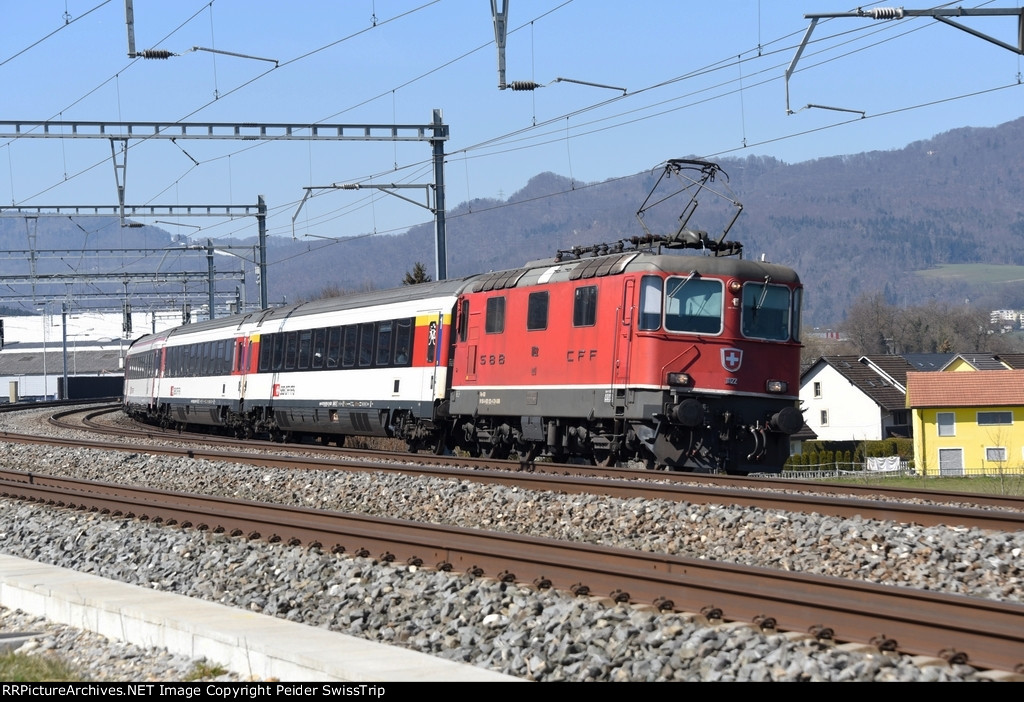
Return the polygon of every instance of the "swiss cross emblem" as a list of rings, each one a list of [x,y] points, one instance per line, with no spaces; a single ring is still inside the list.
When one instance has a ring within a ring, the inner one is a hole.
[[[741,365],[743,352],[741,349],[733,348],[723,348],[721,351],[721,360],[723,368],[730,372],[734,372],[738,371]]]

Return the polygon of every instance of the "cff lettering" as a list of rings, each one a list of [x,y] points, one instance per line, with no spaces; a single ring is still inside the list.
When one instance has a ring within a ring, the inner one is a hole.
[[[576,350],[578,351],[568,350],[567,353],[566,359],[569,363],[585,361],[583,360],[591,361],[595,359],[597,355],[597,349],[591,349],[587,350],[583,349]]]

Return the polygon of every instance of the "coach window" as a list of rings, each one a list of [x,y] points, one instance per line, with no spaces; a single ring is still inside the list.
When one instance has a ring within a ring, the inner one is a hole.
[[[269,372],[272,368],[273,335],[264,334],[259,337],[259,357],[258,366],[259,372]]]
[[[573,326],[577,327],[594,326],[596,322],[596,310],[597,290],[597,286],[586,286],[575,289],[573,316]]]
[[[236,342],[232,339],[226,339],[222,341],[221,354],[221,365],[220,374],[230,374],[234,369],[235,350]],[[240,341],[238,342],[239,350],[239,357],[241,357]]]
[[[333,327],[326,330],[327,335],[326,360],[325,366],[330,369],[337,368],[341,359],[341,355],[343,332],[343,327]]]
[[[638,324],[639,330],[658,330],[661,326],[662,302],[662,278],[655,276],[644,276],[641,283],[640,300],[640,312]]]
[[[774,285],[763,283],[746,283],[743,287],[743,303],[741,331],[745,337],[781,341],[786,341],[790,339],[789,319],[791,304],[789,288],[781,285]]]
[[[395,338],[395,351],[394,362],[396,366],[406,366],[410,364],[411,356],[412,326],[413,319],[404,319],[396,321]]]
[[[277,372],[283,369],[284,361],[284,356],[285,346],[283,333],[277,333],[272,335],[273,340],[272,363],[272,371]]]
[[[322,328],[313,331],[312,351],[311,362],[311,367],[316,369],[323,368],[324,360],[326,337],[326,330]]]
[[[204,342],[200,344],[200,362],[198,368],[197,376],[205,376],[209,374],[209,364],[211,353],[211,342]]]
[[[344,334],[343,357],[342,366],[348,368],[355,367],[358,345],[358,326],[352,325],[343,328]]]
[[[391,359],[391,346],[393,334],[393,322],[389,320],[379,322],[377,332],[377,343],[376,366],[385,366],[390,365]]]
[[[364,323],[359,325],[358,365],[361,367],[366,367],[371,365],[373,360],[374,323]]]
[[[527,322],[527,330],[546,330],[548,322],[548,308],[549,294],[546,290],[541,292],[534,292],[530,294],[528,299]]]
[[[505,297],[500,296],[487,299],[486,306],[486,312],[485,329],[486,333],[503,333],[505,322]]]
[[[285,357],[284,370],[294,370],[296,366],[298,347],[298,333],[294,331],[285,333]]]
[[[300,370],[308,370],[310,367],[310,361],[312,338],[312,330],[303,330],[299,332],[299,342],[298,363],[297,368]]]
[[[694,274],[683,277],[669,277],[666,282],[665,309],[665,328],[670,331],[691,333],[716,334],[721,333],[723,308],[722,306],[723,292],[722,282],[718,280],[705,280]]]

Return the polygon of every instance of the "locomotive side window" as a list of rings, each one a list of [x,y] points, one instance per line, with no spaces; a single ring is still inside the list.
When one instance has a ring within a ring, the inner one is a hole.
[[[527,330],[546,330],[548,321],[548,302],[549,294],[547,291],[531,293],[528,298],[527,325]]]
[[[720,280],[705,280],[691,275],[686,277],[669,277],[666,282],[665,311],[665,328],[670,331],[709,334],[718,334],[722,331],[723,295],[723,286]]]
[[[791,316],[791,336],[794,341],[800,341],[801,329],[802,288],[797,288],[793,290],[793,300]]]
[[[655,276],[644,276],[641,283],[640,300],[640,315],[638,325],[639,330],[658,330],[661,326],[662,302],[662,278]]]
[[[781,341],[786,341],[790,339],[789,320],[791,304],[789,287],[760,283],[746,283],[743,287],[742,323],[741,328],[743,335],[747,337]]]
[[[458,341],[463,342],[467,341],[470,307],[469,300],[464,299],[461,302],[458,320]]]
[[[486,310],[485,333],[503,333],[505,324],[505,297],[501,296],[487,299],[486,306]]]
[[[584,286],[575,289],[573,316],[573,327],[593,326],[596,324],[596,316],[597,286]]]

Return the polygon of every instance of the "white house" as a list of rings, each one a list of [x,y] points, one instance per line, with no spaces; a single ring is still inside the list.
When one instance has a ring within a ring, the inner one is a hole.
[[[822,357],[802,375],[800,396],[805,422],[818,438],[825,441],[878,440],[896,436],[910,436],[909,412],[906,408],[906,372],[919,369],[900,356],[865,356],[843,355]]]

